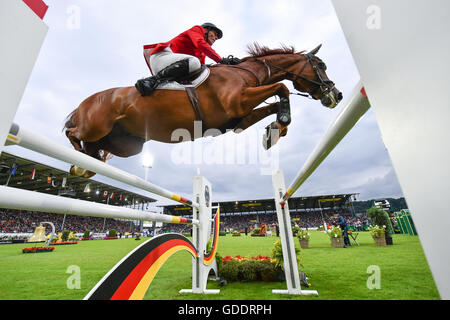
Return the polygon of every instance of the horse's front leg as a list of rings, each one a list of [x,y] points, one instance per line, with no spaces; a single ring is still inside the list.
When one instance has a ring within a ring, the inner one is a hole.
[[[278,114],[280,107],[280,102],[275,102],[259,108],[254,110],[249,114],[241,119],[241,121],[233,129],[238,132],[245,130],[249,127],[267,117],[274,114]],[[279,135],[283,136],[287,134],[287,126],[285,126],[285,130]]]
[[[255,107],[270,97],[277,95],[280,97],[280,102],[272,106],[277,106],[277,120],[266,127],[266,132],[263,138],[263,144],[266,150],[270,148],[277,143],[280,137],[286,135],[287,131],[287,127],[291,121],[289,98],[289,90],[284,84],[280,83],[262,86],[258,87],[248,88],[244,90],[243,95],[242,105],[244,108]],[[256,110],[252,112],[258,111]]]
[[[277,112],[277,123],[283,127],[289,125],[291,121],[290,109],[289,96],[290,93],[288,88],[282,83],[275,83],[275,84],[260,86],[258,87],[246,88],[243,93],[243,97],[242,104],[245,109],[251,106],[251,110],[269,98],[275,96],[275,95],[279,96],[280,100],[279,110]]]

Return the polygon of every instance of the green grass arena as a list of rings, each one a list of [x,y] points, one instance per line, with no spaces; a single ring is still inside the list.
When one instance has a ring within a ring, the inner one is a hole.
[[[376,247],[369,232],[360,232],[358,238],[359,246],[353,243],[351,247],[338,249],[331,247],[328,235],[318,231],[311,231],[310,249],[301,249],[303,266],[299,269],[308,275],[311,287],[306,289],[319,291],[319,296],[297,296],[272,294],[272,289],[286,289],[286,282],[233,282],[221,287],[217,281],[208,281],[208,288],[222,290],[216,295],[178,294],[179,289],[191,288],[191,274],[192,262],[190,254],[184,251],[174,254],[160,269],[146,293],[144,300],[317,300],[436,300],[440,298],[418,237],[400,234],[393,235],[394,246]],[[53,252],[45,253],[23,254],[21,249],[37,244],[9,244],[0,246],[0,300],[81,300],[108,271],[130,251],[148,238],[139,240],[129,239],[80,241],[75,245],[56,246]],[[229,234],[220,237],[218,252],[221,256],[243,256],[270,255],[272,246],[278,237],[255,237],[247,236],[233,237]],[[372,288],[378,282],[379,287]]]

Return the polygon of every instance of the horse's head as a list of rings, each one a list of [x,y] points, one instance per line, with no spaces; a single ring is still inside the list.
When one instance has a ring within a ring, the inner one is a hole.
[[[288,77],[293,83],[295,89],[299,91],[308,93],[313,99],[320,100],[323,105],[329,108],[333,108],[342,100],[343,96],[341,92],[336,88],[334,82],[329,79],[326,73],[326,65],[316,54],[322,46],[320,44],[319,46],[307,53],[295,53],[301,57],[292,67],[292,71],[289,72]]]
[[[271,83],[286,79],[291,80],[296,90],[306,93],[316,100],[321,100],[323,105],[330,108],[334,108],[342,99],[342,94],[335,86],[334,82],[329,79],[326,73],[326,64],[315,55],[319,50],[321,45],[307,53],[301,52],[296,53],[293,47],[288,47],[284,46],[279,49],[270,49],[257,43],[248,46],[248,52],[252,55],[242,60],[255,61],[255,57],[259,63],[263,63],[266,69],[266,78],[270,79]]]

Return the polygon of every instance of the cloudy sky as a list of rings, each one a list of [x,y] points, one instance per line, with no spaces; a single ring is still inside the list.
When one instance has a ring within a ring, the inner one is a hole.
[[[165,144],[153,141],[147,142],[144,148],[156,158],[153,167],[148,173],[148,180],[191,199],[193,177],[199,172],[213,183],[214,201],[248,200],[273,197],[270,171],[275,168],[284,170],[286,183],[290,183],[329,126],[349,99],[349,95],[360,78],[331,2],[327,0],[228,0],[196,1],[108,0],[84,1],[46,0],[49,8],[44,19],[49,29],[14,121],[23,126],[33,129],[66,146],[70,145],[62,131],[65,117],[85,99],[92,94],[112,87],[133,86],[136,80],[149,75],[142,53],[142,45],[166,41],[194,25],[212,21],[223,30],[225,36],[214,44],[215,50],[223,56],[234,55],[240,57],[247,56],[246,46],[254,41],[276,49],[282,44],[294,46],[298,50],[309,50],[322,43],[322,48],[318,54],[328,65],[327,73],[344,95],[344,100],[334,109],[327,109],[318,102],[298,96],[291,96],[292,120],[288,133],[271,152],[263,150],[261,142],[264,129],[276,116],[269,117],[240,134],[228,133],[220,137],[206,138],[180,144]],[[358,200],[386,197],[399,197],[403,195],[387,151],[383,143],[374,114],[370,109],[365,115],[297,192],[294,196],[305,196],[340,193],[360,193]],[[127,159],[115,157],[110,160],[110,164],[144,178],[145,170],[141,164],[142,154]],[[6,151],[64,169],[69,168],[67,164],[13,146],[6,147]],[[133,190],[137,190],[97,175],[97,180]],[[158,204],[170,204],[169,200],[156,197]],[[286,83],[290,89],[294,90],[290,83]]]

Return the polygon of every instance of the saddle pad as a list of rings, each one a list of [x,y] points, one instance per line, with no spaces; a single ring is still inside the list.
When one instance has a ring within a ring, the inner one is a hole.
[[[202,84],[208,77],[210,73],[210,69],[209,68],[205,68],[201,74],[189,84],[185,85],[179,83],[175,81],[172,81],[161,85],[157,87],[157,90],[180,90],[185,91],[187,86],[188,87],[192,87],[196,88]]]

